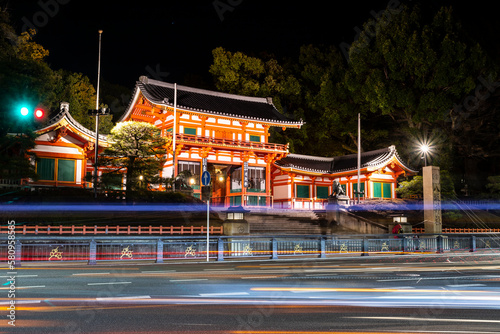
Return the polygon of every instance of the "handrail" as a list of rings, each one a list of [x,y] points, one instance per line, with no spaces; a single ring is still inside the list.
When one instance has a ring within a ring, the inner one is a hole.
[[[424,254],[450,252],[474,252],[481,250],[499,249],[500,245],[496,235],[482,236],[470,235],[466,237],[459,235],[426,235],[420,238],[417,234],[403,234],[399,235],[378,235],[374,238],[359,235],[328,237],[323,235],[293,236],[214,236],[207,240],[201,236],[73,236],[15,236],[15,244],[10,243],[6,240],[0,241],[0,261],[7,261],[12,268],[21,266],[21,262],[28,261],[88,261],[89,266],[101,261],[153,260],[161,264],[166,260],[206,258],[208,252],[210,257],[222,262],[227,258],[262,257],[277,259],[284,257],[318,257],[323,258],[345,254],[358,254],[362,256],[370,254],[392,254],[396,255],[413,253]]]
[[[284,145],[285,144],[266,143],[247,141],[237,140],[222,138],[217,138],[201,136],[193,135],[186,135],[181,133],[176,134],[176,140],[182,142],[201,144],[226,146],[230,146],[247,148],[268,150],[275,151],[284,152],[288,152],[288,144]],[[167,136],[171,137],[173,135],[169,133]]]
[[[146,226],[132,226],[108,225],[102,226],[94,225],[92,226],[82,225],[17,225],[15,229],[15,233],[21,235],[33,234],[37,235],[41,234],[52,235],[73,235],[77,234],[88,235],[96,235],[100,234],[111,235],[177,235],[191,235],[206,234],[207,230],[205,226],[161,226],[154,226],[150,225]],[[210,234],[219,235],[223,235],[223,227],[210,226]],[[0,226],[0,234],[7,234],[9,230],[7,226]]]
[[[496,233],[500,233],[500,228],[443,228],[441,233],[490,233],[492,232]],[[425,228],[421,227],[415,228],[417,227],[412,228],[413,233],[425,233]]]

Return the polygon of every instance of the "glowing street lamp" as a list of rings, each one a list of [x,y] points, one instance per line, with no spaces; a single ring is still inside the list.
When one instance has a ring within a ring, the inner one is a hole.
[[[422,153],[422,157],[420,158],[424,159],[424,166],[427,166],[427,155],[429,154],[430,150],[430,148],[428,144],[422,144],[420,147],[420,152]]]

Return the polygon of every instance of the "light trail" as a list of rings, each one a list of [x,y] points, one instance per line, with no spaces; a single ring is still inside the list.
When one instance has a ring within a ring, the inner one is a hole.
[[[450,293],[484,293],[491,294],[491,291],[473,290],[454,290],[432,289],[408,289],[386,288],[320,288],[283,287],[255,287],[250,289],[253,291],[278,292],[397,292],[420,293],[439,293],[441,294],[445,292]]]

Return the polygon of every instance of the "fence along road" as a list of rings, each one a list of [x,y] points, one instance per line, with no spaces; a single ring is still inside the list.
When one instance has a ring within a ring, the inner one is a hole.
[[[212,236],[209,241],[209,257],[215,260],[259,258],[277,259],[299,257],[317,257],[322,258],[338,256],[344,254],[359,255],[382,254],[432,253],[455,252],[500,249],[499,234],[468,235],[460,234],[453,235],[403,234],[398,235],[385,235],[321,236],[316,235],[284,236]],[[207,244],[206,238],[181,236],[162,237],[154,236],[39,236],[17,236],[15,240],[15,250],[9,249],[7,238],[0,242],[0,261],[7,262],[10,256],[15,255],[15,266],[20,266],[23,261],[47,261],[51,262],[78,261],[85,261],[92,265],[100,261],[116,261],[147,260],[159,263],[169,261],[206,258]]]

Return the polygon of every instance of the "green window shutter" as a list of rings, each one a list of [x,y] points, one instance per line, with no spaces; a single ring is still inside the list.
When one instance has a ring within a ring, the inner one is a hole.
[[[357,182],[353,183],[353,189],[354,193],[353,196],[355,197],[359,196],[356,194],[357,190]],[[362,182],[360,182],[360,188],[361,192],[363,192],[364,193],[365,189],[364,183]],[[362,197],[366,195],[367,194],[363,194],[359,195]]]
[[[58,160],[57,179],[58,181],[75,182],[75,160]]]
[[[237,206],[241,205],[241,196],[230,196],[230,205],[233,206]]]
[[[316,189],[316,197],[319,199],[324,199],[328,198],[328,186],[317,186]]]
[[[196,135],[197,133],[197,132],[196,128],[184,128],[184,134],[191,135]]]
[[[256,206],[258,203],[258,196],[248,196],[247,201],[247,205],[249,205]]]
[[[37,174],[39,175],[39,179],[42,180],[54,181],[54,175],[55,159],[52,159],[40,158],[37,164]]]
[[[252,135],[250,135],[250,141],[254,142],[258,142],[262,141],[259,139],[261,139],[260,136]]]
[[[310,198],[309,191],[309,186],[307,185],[296,185],[296,197],[299,198]]]
[[[383,198],[391,198],[392,196],[391,188],[391,184],[389,183],[383,183]]]
[[[380,198],[382,197],[382,184],[378,182],[373,182],[373,197]]]

